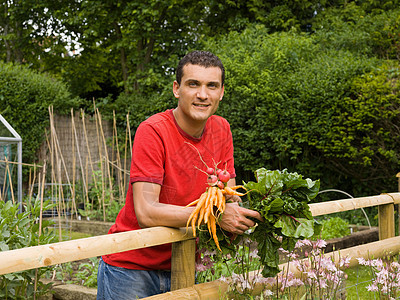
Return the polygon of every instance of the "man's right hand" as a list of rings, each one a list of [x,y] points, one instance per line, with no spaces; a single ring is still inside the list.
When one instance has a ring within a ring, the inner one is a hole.
[[[255,222],[247,217],[252,217],[261,221],[264,221],[260,214],[256,211],[244,208],[240,206],[236,203],[227,203],[224,213],[223,213],[219,222],[221,228],[225,230],[234,234],[242,234],[250,228],[255,226]]]

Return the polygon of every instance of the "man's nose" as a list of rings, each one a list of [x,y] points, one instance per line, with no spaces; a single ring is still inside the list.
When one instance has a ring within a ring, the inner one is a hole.
[[[208,98],[207,87],[202,85],[203,86],[200,86],[197,93],[197,97],[204,100]]]

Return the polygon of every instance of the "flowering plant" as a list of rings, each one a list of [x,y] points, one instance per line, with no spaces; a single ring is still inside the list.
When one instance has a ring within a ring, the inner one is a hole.
[[[400,265],[398,261],[393,260],[393,258],[386,259],[384,260],[380,258],[371,260],[366,260],[363,258],[357,258],[359,264],[370,267],[372,272],[372,283],[367,286],[367,290],[371,292],[375,292],[379,293],[379,295],[389,299],[397,299],[397,296],[400,289]]]
[[[288,258],[287,268],[278,275],[277,280],[280,287],[276,289],[276,297],[279,298],[279,291],[289,299],[297,299],[299,288],[303,286],[303,293],[306,297],[310,295],[310,299],[336,299],[340,298],[340,288],[347,276],[342,269],[348,267],[350,262],[350,257],[341,257],[336,262],[332,256],[325,256],[323,250],[326,246],[325,240],[318,240],[314,242],[307,240],[297,241],[294,252],[290,252],[280,249]],[[304,251],[306,259],[300,259],[296,250],[300,249],[305,246],[312,249],[309,251]],[[294,266],[297,273],[291,272],[289,267],[290,263]]]
[[[257,254],[257,243],[245,236],[241,238],[239,250],[234,257],[225,257],[225,262],[228,266],[226,270],[229,276],[219,275],[221,281],[228,283],[228,292],[238,295],[246,299],[298,299],[302,297],[305,299],[337,299],[341,297],[341,288],[346,276],[342,269],[349,267],[350,257],[340,257],[337,262],[330,256],[325,256],[323,249],[326,245],[326,242],[322,240],[313,241],[307,240],[299,240],[296,244],[293,251],[288,251],[282,248],[278,251],[286,257],[287,262],[281,272],[275,277],[264,278],[259,268],[260,266],[259,256]],[[197,264],[198,270],[204,270],[212,266],[214,271],[220,254],[218,251],[210,252],[205,251],[205,260],[210,263],[206,266],[203,263]],[[261,294],[261,296],[254,296],[254,294]]]

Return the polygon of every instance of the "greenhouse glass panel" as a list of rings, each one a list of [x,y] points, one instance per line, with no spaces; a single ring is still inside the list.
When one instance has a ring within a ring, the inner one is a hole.
[[[11,200],[14,201],[18,200],[19,203],[22,204],[22,140],[20,136],[0,113],[0,200],[5,201]],[[17,199],[13,198],[17,195]]]

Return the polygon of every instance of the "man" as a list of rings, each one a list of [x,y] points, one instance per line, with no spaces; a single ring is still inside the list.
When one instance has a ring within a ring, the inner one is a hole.
[[[125,206],[123,207],[109,233],[113,233],[157,226],[184,227],[194,207],[182,207],[196,199],[205,191],[207,175],[197,169],[205,170],[206,167],[202,160],[209,166],[215,167],[214,163],[219,162],[218,166],[227,170],[231,175],[228,185],[235,185],[232,136],[228,122],[221,117],[214,115],[223,96],[225,71],[221,61],[213,53],[202,51],[195,51],[188,54],[179,62],[173,87],[173,94],[178,100],[178,107],[155,115],[143,122],[136,131],[133,145],[130,180]],[[132,299],[141,298],[170,291],[170,274],[171,244],[102,256],[100,263],[98,277],[98,299]],[[235,234],[242,234],[255,224],[249,217],[261,219],[260,213],[240,207],[237,203],[228,203],[219,225],[225,230]]]

